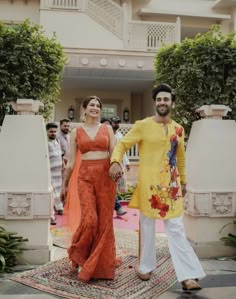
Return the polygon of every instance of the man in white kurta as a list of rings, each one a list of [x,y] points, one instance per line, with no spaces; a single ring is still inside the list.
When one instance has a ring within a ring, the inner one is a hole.
[[[121,165],[123,154],[138,142],[139,152],[139,169],[137,186],[132,198],[129,207],[140,209],[140,233],[141,237],[140,260],[138,275],[142,280],[149,280],[156,267],[155,228],[155,219],[163,219],[168,240],[169,247],[177,278],[182,284],[184,290],[201,289],[196,280],[205,276],[205,274],[197,257],[186,238],[183,223],[183,203],[182,197],[186,192],[185,160],[184,141],[184,128],[170,118],[170,113],[175,104],[175,96],[170,87],[166,84],[161,84],[153,89],[152,94],[156,110],[156,115],[136,122],[128,133],[120,141],[115,147],[111,159],[110,175],[116,182],[122,175],[122,169]]]
[[[68,119],[61,119],[60,122],[60,129],[57,137],[60,142],[61,149],[63,158],[64,165],[65,167],[67,163],[69,158],[70,146],[70,120]]]
[[[125,170],[129,172],[130,168],[129,160],[126,153],[125,153],[122,160],[123,174],[123,176],[119,181],[117,185],[117,188],[120,193],[128,192],[127,191],[127,186],[126,181]],[[123,136],[121,132],[119,130],[121,121],[119,117],[117,116],[113,116],[110,120],[114,135],[115,135],[117,143],[121,140]],[[118,196],[116,196],[115,204],[115,208],[117,215],[118,216],[122,216],[126,214],[127,213],[120,204]]]
[[[46,126],[47,133],[48,139],[48,144],[49,160],[50,164],[51,180],[51,184],[53,188],[54,202],[54,207],[58,214],[62,215],[63,213],[63,204],[61,200],[62,177],[62,155],[60,143],[58,139],[56,138],[57,130],[57,124],[53,123],[48,123]],[[51,220],[51,224],[55,224],[55,215]]]

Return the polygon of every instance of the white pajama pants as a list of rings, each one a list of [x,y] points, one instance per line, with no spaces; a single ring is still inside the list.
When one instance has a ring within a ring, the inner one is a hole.
[[[177,278],[179,282],[189,279],[201,278],[206,275],[193,249],[187,240],[184,229],[183,220],[183,216],[168,220],[164,220],[165,229],[168,239],[168,243],[171,256]],[[155,220],[147,217],[140,213],[140,257],[139,272],[144,274],[155,270],[156,266],[156,257],[155,234]]]

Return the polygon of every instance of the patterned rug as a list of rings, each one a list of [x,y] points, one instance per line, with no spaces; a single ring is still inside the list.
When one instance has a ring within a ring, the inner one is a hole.
[[[68,258],[64,258],[60,260],[41,266],[36,269],[21,273],[16,275],[11,278],[13,280],[40,290],[66,298],[81,299],[90,299],[94,298],[98,299],[133,299],[156,298],[161,294],[167,290],[177,281],[170,257],[165,236],[157,235],[156,239],[157,253],[157,267],[149,281],[145,282],[140,280],[137,276],[136,271],[138,263],[137,251],[138,245],[138,236],[137,232],[121,230],[115,230],[116,235],[117,253],[123,257],[122,265],[116,269],[116,276],[114,281],[104,280],[94,280],[87,284],[82,282],[78,281],[76,272],[72,270]]]

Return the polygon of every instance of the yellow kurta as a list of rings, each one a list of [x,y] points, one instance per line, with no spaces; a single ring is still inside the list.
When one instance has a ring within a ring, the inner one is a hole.
[[[136,122],[131,129],[120,141],[115,147],[111,158],[111,162],[117,162],[121,163],[124,153],[137,143],[139,151],[139,161],[138,180],[136,188],[130,202],[129,207],[134,208],[138,208],[147,217],[159,219],[169,219],[178,217],[183,214],[183,203],[181,191],[181,184],[186,184],[185,169],[184,129],[179,124],[172,120],[168,123],[168,133],[166,134],[164,125],[155,121],[152,116]]]

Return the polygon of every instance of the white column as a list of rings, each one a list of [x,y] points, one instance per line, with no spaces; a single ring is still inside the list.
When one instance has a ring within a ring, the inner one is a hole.
[[[210,258],[220,256],[228,256],[235,255],[235,248],[224,245],[223,241],[220,241],[220,237],[225,236],[230,232],[236,234],[236,229],[232,227],[227,227],[221,236],[219,233],[222,227],[226,224],[231,222],[235,219],[236,209],[236,174],[235,170],[236,160],[236,124],[234,120],[223,120],[222,116],[227,114],[228,107],[221,105],[203,105],[199,111],[204,118],[193,123],[188,142],[186,154],[187,178],[187,194],[184,199],[185,211],[184,219],[185,223],[186,234],[199,257]]]
[[[52,191],[50,177],[47,139],[44,120],[41,115],[34,115],[40,106],[39,101],[27,100],[22,100],[17,103],[12,105],[19,115],[6,115],[2,127],[0,137],[0,163],[1,167],[0,176],[0,215],[1,225],[10,231],[15,231],[21,236],[30,240],[23,245],[26,250],[22,253],[24,258],[28,263],[35,264],[43,264],[49,262],[51,257],[52,242],[50,232],[50,226]]]
[[[177,17],[176,22],[176,42],[179,43],[181,42],[181,22],[180,17]]]

